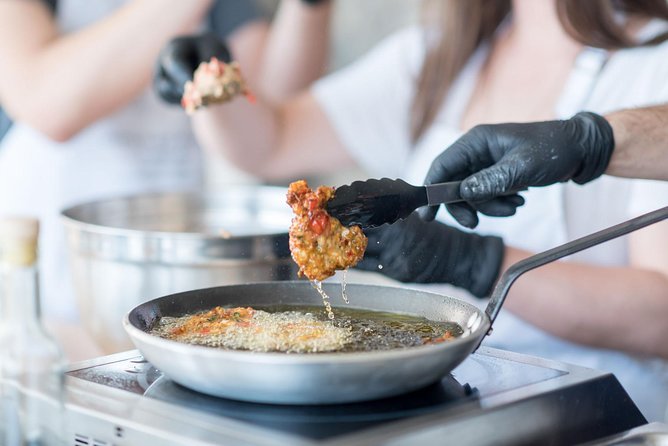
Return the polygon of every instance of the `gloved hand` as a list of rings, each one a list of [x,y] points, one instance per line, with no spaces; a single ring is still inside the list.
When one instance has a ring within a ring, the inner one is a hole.
[[[363,270],[379,272],[389,277],[403,282],[424,283],[448,283],[467,289],[475,296],[484,297],[488,295],[499,274],[504,254],[504,244],[500,238],[469,233],[453,228],[439,222],[424,222],[414,212],[405,220],[365,231],[368,237],[368,245],[363,260],[358,263],[357,267]]]
[[[571,179],[580,185],[599,177],[606,169],[614,147],[613,129],[602,116],[588,112],[581,112],[569,119],[531,123],[516,124],[478,125],[464,135],[434,160],[426,177],[425,184],[429,184],[457,180],[463,180],[460,190],[462,197],[470,203],[447,204],[448,210],[458,222],[467,227],[475,227],[478,222],[477,211],[487,215],[501,216],[514,214],[516,207],[524,204],[518,195],[503,196],[533,186],[545,186]],[[438,207],[421,209],[421,217],[428,221],[435,217]]]
[[[202,61],[209,61],[211,57],[215,57],[224,62],[230,62],[231,56],[227,47],[215,33],[209,32],[203,34],[173,38],[162,50],[158,58],[154,75],[154,87],[160,97],[168,103],[179,104],[182,97],[186,81],[192,80],[194,72]]]

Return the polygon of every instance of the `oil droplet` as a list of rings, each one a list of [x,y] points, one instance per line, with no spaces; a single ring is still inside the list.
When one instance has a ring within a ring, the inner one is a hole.
[[[383,265],[381,264],[379,264],[378,267],[379,270],[382,270],[383,269]]]
[[[349,304],[349,300],[346,291],[346,283],[347,285],[346,277],[347,269],[344,269],[342,275],[342,297],[343,301],[347,304]]]
[[[335,317],[330,303],[330,299],[328,295],[324,291],[322,287],[322,281],[311,281],[312,286],[316,289],[321,296],[322,297],[324,306],[330,320],[333,320]]]

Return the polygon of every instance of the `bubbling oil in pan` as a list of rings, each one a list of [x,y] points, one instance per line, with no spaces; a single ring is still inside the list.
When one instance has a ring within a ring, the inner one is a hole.
[[[457,323],[432,321],[419,316],[350,308],[337,308],[337,317],[333,322],[319,306],[274,306],[251,309],[237,309],[219,310],[231,314],[248,311],[251,316],[224,321],[220,330],[211,330],[208,324],[210,312],[201,313],[179,317],[163,317],[150,332],[154,335],[186,343],[226,349],[265,352],[305,353],[340,352],[362,352],[405,348],[435,343],[446,342],[459,336],[464,332]],[[192,318],[204,316],[204,324],[196,325],[185,331],[178,328]]]

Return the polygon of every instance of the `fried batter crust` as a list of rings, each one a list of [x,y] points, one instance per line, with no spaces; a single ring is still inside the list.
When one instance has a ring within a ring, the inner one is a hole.
[[[290,184],[287,195],[287,202],[292,208],[295,215],[289,231],[289,243],[292,257],[299,267],[299,276],[306,276],[309,280],[321,281],[333,275],[336,270],[344,270],[357,264],[363,257],[368,241],[366,237],[359,226],[345,227],[338,220],[327,213],[325,205],[334,195],[335,189],[331,187],[321,186],[315,191],[310,189],[306,181],[300,180]]]
[[[192,114],[199,108],[212,104],[228,102],[239,95],[245,95],[252,103],[254,99],[247,86],[237,62],[224,63],[213,56],[209,62],[201,62],[194,74],[193,81],[185,82],[181,104],[188,114]]]

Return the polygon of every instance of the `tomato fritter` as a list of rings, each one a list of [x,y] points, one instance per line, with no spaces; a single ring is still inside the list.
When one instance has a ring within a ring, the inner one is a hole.
[[[247,86],[243,77],[238,62],[224,63],[213,56],[209,62],[202,61],[194,73],[193,80],[185,82],[181,104],[188,114],[194,113],[197,109],[211,104],[228,102],[239,95],[245,95],[252,103],[254,99]]]
[[[362,259],[367,245],[367,239],[359,226],[345,227],[335,218],[329,215],[325,208],[326,203],[334,196],[335,189],[331,187],[321,186],[315,191],[310,189],[306,181],[300,180],[290,184],[287,195],[287,202],[292,208],[295,215],[289,231],[289,243],[292,257],[299,267],[299,276],[304,275],[310,280],[321,281],[333,275],[336,270],[343,270],[355,265]]]
[[[327,321],[319,320],[315,314],[290,311],[272,313],[247,307],[228,308],[216,307],[209,311],[178,317],[162,317],[151,333],[167,339],[190,344],[238,350],[262,352],[310,353],[340,351],[352,341],[351,327],[338,326]]]
[[[170,334],[176,338],[182,335],[199,334],[219,334],[234,325],[244,326],[248,326],[250,321],[255,311],[250,307],[245,308],[241,307],[226,309],[219,306],[207,312],[191,316],[180,325],[172,330]]]

